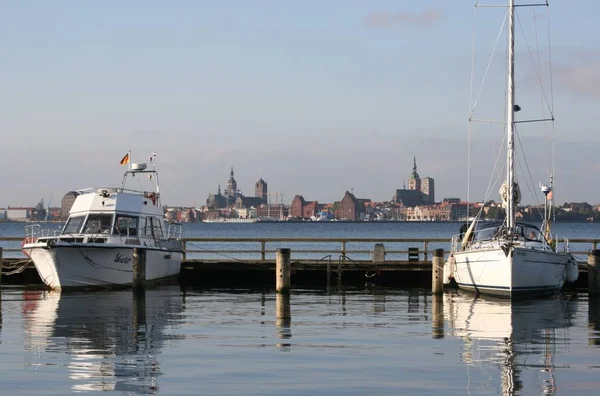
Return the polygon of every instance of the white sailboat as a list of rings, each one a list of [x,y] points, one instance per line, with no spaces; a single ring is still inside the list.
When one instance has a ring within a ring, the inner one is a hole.
[[[553,186],[542,186],[545,199],[544,223],[541,229],[533,225],[516,222],[516,211],[520,198],[520,192],[515,173],[515,113],[521,109],[515,102],[514,76],[515,56],[515,0],[508,0],[508,51],[506,105],[506,178],[500,192],[506,212],[506,217],[503,222],[493,223],[482,221],[478,216],[465,231],[453,237],[450,257],[445,266],[445,272],[448,277],[454,279],[459,288],[481,293],[511,297],[517,294],[553,292],[561,289],[566,281],[576,281],[578,274],[578,266],[568,249],[568,242],[563,244],[562,249],[557,249],[556,237],[552,235],[550,227],[552,204],[551,191]]]
[[[129,169],[125,172],[121,188],[93,188],[78,191],[66,223],[60,231],[43,229],[38,225],[26,227],[26,237],[22,244],[23,252],[31,258],[43,282],[51,289],[57,290],[67,287],[79,287],[125,285],[133,285],[133,252],[135,248],[146,250],[145,280],[150,281],[179,275],[183,252],[180,224],[167,225],[164,220],[164,213],[161,205],[158,173],[154,168],[154,154],[150,159],[154,169],[147,169],[147,163],[130,163],[130,152],[121,161],[121,165],[129,164]],[[136,179],[140,187],[136,189],[127,188],[127,177]],[[141,178],[149,178],[147,189],[143,187]]]

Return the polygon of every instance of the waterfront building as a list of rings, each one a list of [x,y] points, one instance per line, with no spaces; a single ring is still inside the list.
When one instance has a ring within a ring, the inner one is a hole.
[[[372,201],[369,199],[359,199],[355,197],[353,193],[346,191],[340,203],[339,213],[338,218],[342,220],[363,220],[366,212],[365,203]]]
[[[318,212],[320,208],[319,207],[318,201],[306,201],[302,195],[296,195],[292,200],[289,210],[289,217],[303,219],[309,219],[315,216]]]
[[[8,206],[6,213],[6,219],[14,221],[25,221],[31,219],[35,209],[34,207],[14,207]]]

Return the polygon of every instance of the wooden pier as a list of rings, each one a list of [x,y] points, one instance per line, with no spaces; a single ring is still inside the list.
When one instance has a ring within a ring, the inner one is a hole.
[[[450,245],[448,239],[432,238],[397,239],[367,238],[184,238],[185,253],[179,279],[182,284],[212,287],[234,287],[275,286],[276,256],[278,249],[290,249],[291,286],[304,285],[327,287],[337,285],[363,285],[367,283],[379,283],[384,285],[408,287],[414,286],[431,287],[434,252],[443,249],[447,258]],[[42,284],[32,263],[27,264],[22,272],[7,275],[8,270],[14,270],[15,264],[27,260],[20,250],[21,238],[0,238],[4,257],[3,265],[5,274],[1,280],[6,284]],[[590,251],[595,250],[600,239],[573,239],[569,241],[575,248],[571,251],[580,261],[580,279],[575,287],[587,287],[587,269],[586,258]]]

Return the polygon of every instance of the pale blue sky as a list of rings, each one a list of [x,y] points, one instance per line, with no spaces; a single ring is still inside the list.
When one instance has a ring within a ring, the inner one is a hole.
[[[255,181],[262,177],[273,191],[284,191],[286,203],[299,192],[309,200],[328,202],[341,199],[346,189],[374,200],[389,200],[410,174],[415,154],[420,175],[435,178],[437,200],[451,195],[466,198],[466,158],[473,21],[473,0],[387,1],[199,1],[50,1],[0,0],[0,127],[2,131],[0,163],[0,207],[34,204],[53,193],[53,206],[67,190],[103,185],[119,185],[123,169],[117,163],[130,147],[140,161],[156,150],[166,205],[204,205],[208,193],[225,184],[233,165],[240,190],[253,196]],[[600,94],[600,49],[596,25],[600,4],[592,0],[554,0],[548,13],[544,8],[535,13],[541,52],[547,57],[547,23],[550,19],[556,117],[557,155],[557,201],[586,201],[600,203],[598,115],[597,105]],[[471,199],[482,199],[502,133],[473,132],[474,148]],[[477,52],[487,53],[492,48],[504,14],[500,9],[477,11]],[[546,167],[537,168],[537,160],[543,160],[543,133],[522,134],[533,150],[528,159],[534,183],[547,180]],[[517,77],[518,103],[531,99],[532,107],[541,108],[539,94],[533,90],[531,64],[526,62]],[[504,39],[490,73],[502,91]],[[502,115],[502,96],[483,93],[481,102],[493,105]],[[530,27],[533,13],[521,8],[519,20]],[[476,75],[481,76],[487,59],[483,54],[477,58]]]

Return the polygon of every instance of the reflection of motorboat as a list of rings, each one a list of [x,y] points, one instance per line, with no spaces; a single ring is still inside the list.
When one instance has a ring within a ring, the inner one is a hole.
[[[157,357],[166,339],[165,328],[170,325],[173,317],[182,310],[181,290],[176,286],[156,289],[137,295],[130,290],[113,291],[88,294],[75,293],[71,294],[37,291],[37,295],[28,292],[25,314],[26,348],[37,352],[36,359],[43,359],[41,352],[64,353],[73,391],[81,392],[94,391],[115,391],[147,394],[158,388],[159,365]],[[35,364],[48,364],[42,360]]]
[[[55,234],[55,230],[44,230],[39,226],[26,226],[26,238],[23,242],[23,251],[30,256],[43,282],[51,288],[121,285],[133,284],[134,248],[145,253],[144,282],[178,275],[183,254],[183,247],[180,237],[181,226],[176,224],[168,226],[164,221],[164,213],[161,205],[158,173],[155,169],[149,170],[145,163],[130,165],[123,178],[122,186],[118,188],[102,188],[82,190],[73,193],[76,197],[65,225],[60,233]],[[127,188],[127,178],[133,178],[140,186],[135,189]],[[130,162],[128,153],[121,164]],[[148,176],[149,182],[139,180]]]
[[[544,383],[544,394],[552,394],[555,388],[554,367],[553,359],[557,351],[557,332],[571,327],[571,319],[577,310],[576,301],[558,297],[525,301],[475,298],[458,294],[444,296],[444,311],[446,319],[450,326],[450,334],[464,339],[462,358],[469,368],[469,384],[472,389],[479,385],[487,389],[491,386],[490,382],[500,381],[498,385],[504,394],[512,395],[519,393],[527,394],[538,393],[524,390],[531,382]],[[489,365],[500,365],[500,377],[489,376]],[[524,370],[529,375],[541,375],[547,378],[536,378],[534,382],[522,377]],[[482,370],[482,383],[478,385],[477,368]],[[538,370],[526,370],[529,367],[536,367]]]

